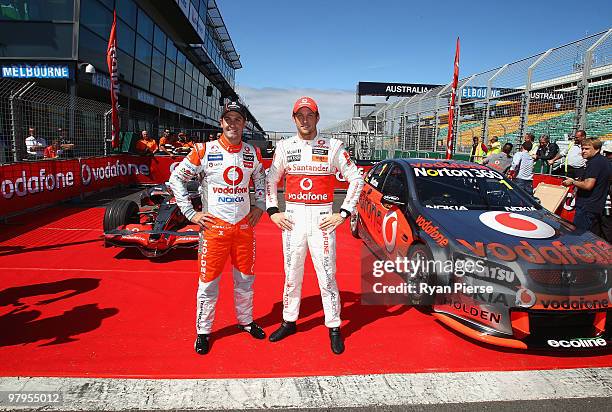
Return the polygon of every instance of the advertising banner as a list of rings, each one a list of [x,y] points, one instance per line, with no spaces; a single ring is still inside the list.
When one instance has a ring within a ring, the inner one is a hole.
[[[0,216],[6,216],[22,210],[55,203],[86,194],[122,185],[137,184],[157,184],[167,182],[172,171],[182,160],[184,156],[158,156],[115,155],[111,156],[64,160],[59,159],[20,163],[0,166]],[[346,190],[349,186],[341,174],[336,172],[335,190]],[[272,159],[262,159],[265,169],[270,167]],[[363,173],[367,173],[371,166],[357,166]],[[284,189],[281,183],[279,189]]]

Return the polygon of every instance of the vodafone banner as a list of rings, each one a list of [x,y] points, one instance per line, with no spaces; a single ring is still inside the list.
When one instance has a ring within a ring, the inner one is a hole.
[[[122,184],[139,183],[139,176],[146,176],[150,174],[149,164],[150,160],[134,156],[119,155],[99,158],[94,158],[29,162],[0,166],[0,217],[35,207],[54,203],[79,196],[83,194],[117,186]]]
[[[157,156],[113,155],[114,156],[63,160],[51,160],[4,165],[0,165],[0,217],[39,206],[51,204],[90,193],[122,185],[137,184],[154,184],[166,182],[169,178],[172,170],[179,164],[184,156]],[[336,173],[336,189],[345,189],[349,186],[340,173]],[[271,159],[262,159],[266,169],[271,165]],[[364,173],[372,166],[362,166]]]
[[[17,211],[57,202],[62,200],[80,195],[81,190],[78,160],[67,160],[59,161],[53,160],[11,165],[4,165],[0,167],[0,215],[6,215]]]

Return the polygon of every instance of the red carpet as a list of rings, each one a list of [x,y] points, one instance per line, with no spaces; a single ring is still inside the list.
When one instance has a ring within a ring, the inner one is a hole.
[[[478,344],[450,331],[429,316],[408,307],[361,306],[359,302],[359,243],[350,236],[347,224],[338,231],[338,281],[342,292],[343,315],[347,349],[343,356],[334,356],[330,350],[315,276],[310,262],[306,268],[299,333],[275,344],[255,340],[236,329],[233,308],[231,276],[223,276],[211,354],[197,356],[193,350],[196,280],[195,252],[181,251],[156,261],[147,260],[137,252],[114,248],[104,249],[100,238],[103,209],[54,208],[14,219],[7,225],[1,225],[0,252],[1,283],[0,288],[0,374],[8,376],[186,377],[187,378],[257,377],[453,371],[518,370],[612,366],[612,355],[559,357],[507,351]],[[255,285],[255,317],[269,335],[277,326],[281,318],[282,256],[279,232],[265,216],[257,229],[257,279]]]

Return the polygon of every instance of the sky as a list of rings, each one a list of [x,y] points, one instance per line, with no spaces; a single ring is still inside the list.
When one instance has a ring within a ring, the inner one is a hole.
[[[461,40],[460,78],[495,68],[608,29],[612,27],[612,0],[592,0],[581,2],[561,0],[548,1],[469,1],[419,1],[311,0],[307,2],[272,0],[216,0],[243,67],[236,71],[237,90],[265,130],[278,131],[295,131],[291,116],[291,108],[294,101],[303,95],[309,95],[319,102],[321,129],[351,117],[356,85],[360,81],[439,84],[451,82],[456,38]]]

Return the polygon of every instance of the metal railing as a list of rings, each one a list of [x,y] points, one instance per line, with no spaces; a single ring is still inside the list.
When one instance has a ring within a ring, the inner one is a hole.
[[[588,136],[607,140],[612,139],[612,29],[588,37],[500,67],[466,77],[459,81],[453,133],[454,147],[456,153],[469,153],[476,137],[486,144],[494,135],[502,142],[520,143],[526,133],[533,133],[537,138],[543,134],[549,135],[552,141],[564,140],[580,129],[586,130]],[[366,117],[349,119],[323,131],[328,134],[342,136],[356,143],[355,152],[379,158],[401,157],[408,153],[431,153],[432,157],[445,153],[448,128],[448,115],[451,84],[429,90],[424,94],[402,99],[378,109]]]

